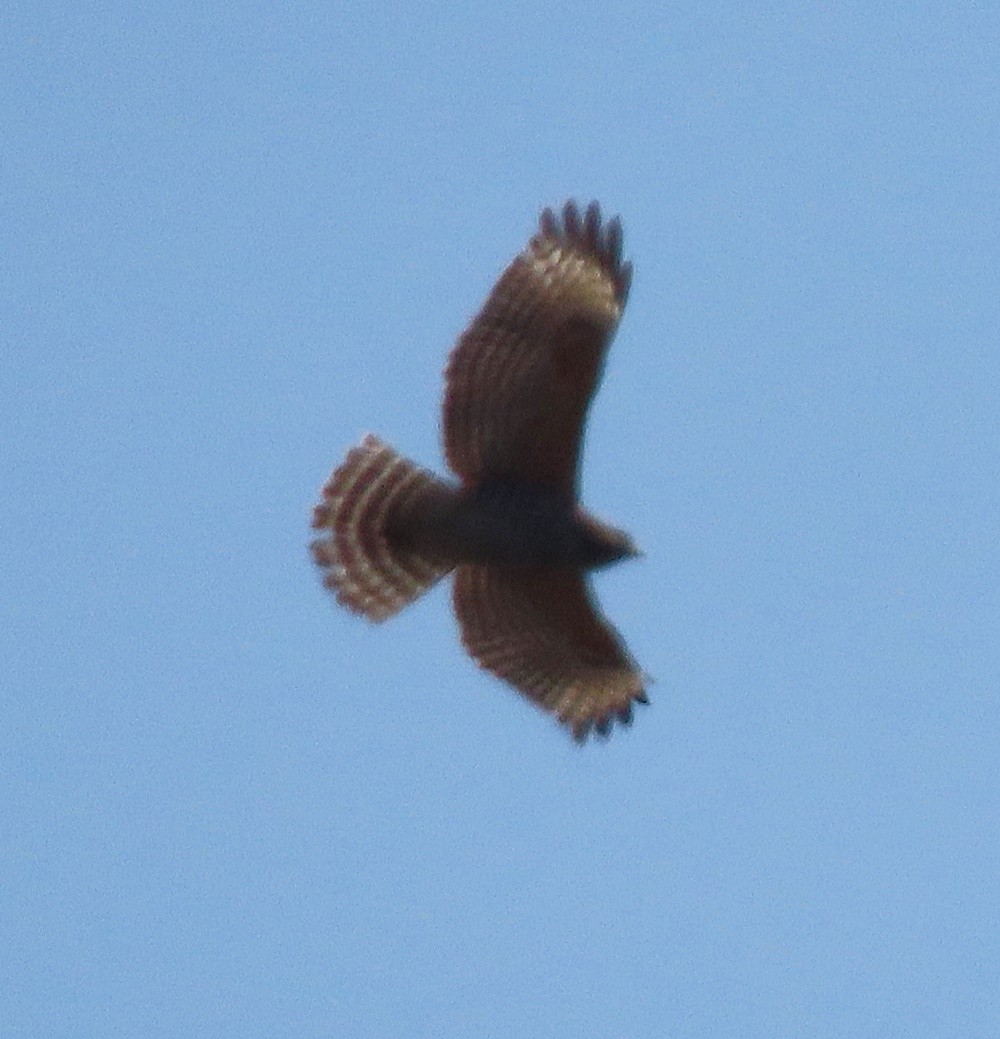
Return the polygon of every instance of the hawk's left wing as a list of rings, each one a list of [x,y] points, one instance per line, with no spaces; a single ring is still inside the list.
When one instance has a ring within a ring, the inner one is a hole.
[[[601,736],[607,735],[616,717],[623,725],[631,722],[633,702],[646,703],[645,678],[627,651],[619,635],[599,612],[585,576],[570,569],[461,565],[455,572],[454,605],[461,626],[463,643],[478,663],[509,683],[572,729],[574,738],[582,742],[593,728]]]

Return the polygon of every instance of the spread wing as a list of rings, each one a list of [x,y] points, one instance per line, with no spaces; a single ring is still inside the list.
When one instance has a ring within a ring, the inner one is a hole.
[[[443,418],[446,455],[450,466],[466,485],[478,483],[484,476],[512,477],[548,486],[575,498],[582,432],[587,408],[601,375],[604,359],[624,307],[631,277],[631,264],[621,262],[621,228],[617,217],[602,226],[598,203],[591,203],[582,219],[574,202],[568,202],[559,219],[547,208],[541,215],[539,231],[501,277],[483,307],[459,341],[448,363]]]
[[[464,645],[480,665],[506,681],[572,729],[575,740],[583,741],[592,729],[605,737],[616,718],[623,724],[630,724],[633,702],[646,703],[645,678],[628,653],[619,635],[600,613],[584,576],[570,569],[462,565],[456,570],[453,596]]]

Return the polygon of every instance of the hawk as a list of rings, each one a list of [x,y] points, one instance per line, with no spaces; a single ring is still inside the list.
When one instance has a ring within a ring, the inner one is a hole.
[[[508,267],[455,348],[447,365],[443,420],[446,460],[459,482],[446,481],[410,461],[371,434],[349,452],[324,487],[311,524],[319,534],[310,547],[325,585],[345,607],[377,623],[395,614],[445,576],[454,571],[453,601],[465,648],[480,665],[556,716],[581,743],[591,731],[606,737],[615,721],[631,723],[633,703],[647,703],[645,677],[597,605],[588,577],[589,571],[639,554],[629,535],[590,516],[579,503],[579,473],[584,420],[629,291],[631,264],[621,260],[622,231],[617,217],[604,224],[596,201],[583,214],[571,200],[558,215],[545,208],[536,235]]]

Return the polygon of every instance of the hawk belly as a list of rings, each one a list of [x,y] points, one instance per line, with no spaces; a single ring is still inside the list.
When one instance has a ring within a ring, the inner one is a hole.
[[[511,480],[490,480],[456,498],[450,515],[442,518],[442,531],[452,551],[458,553],[457,562],[512,565],[564,567],[588,571],[634,554],[630,541],[619,532],[602,525],[560,494],[544,487]]]

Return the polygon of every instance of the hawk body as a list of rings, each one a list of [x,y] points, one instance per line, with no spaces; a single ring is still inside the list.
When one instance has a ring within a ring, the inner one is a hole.
[[[460,482],[452,484],[413,464],[373,436],[366,437],[333,473],[314,512],[313,526],[320,534],[311,547],[326,584],[342,604],[376,622],[388,618],[452,570],[455,574],[453,599],[465,646],[474,659],[568,725],[579,740],[592,730],[606,736],[614,720],[628,724],[634,702],[645,702],[644,677],[597,606],[587,578],[589,570],[638,554],[629,536],[587,514],[578,503],[580,457],[585,417],[628,294],[632,266],[621,261],[621,231],[617,218],[603,225],[596,202],[582,215],[571,201],[558,217],[545,209],[536,235],[502,275],[482,309],[459,340],[447,366],[443,422],[446,458]]]
[[[455,494],[450,508],[420,525],[419,534],[411,521],[406,532],[399,535],[402,544],[418,542],[427,545],[435,537],[444,539],[454,558],[464,562],[592,569],[637,553],[629,538],[580,512],[560,495],[547,488],[504,480],[486,480],[475,488]]]

